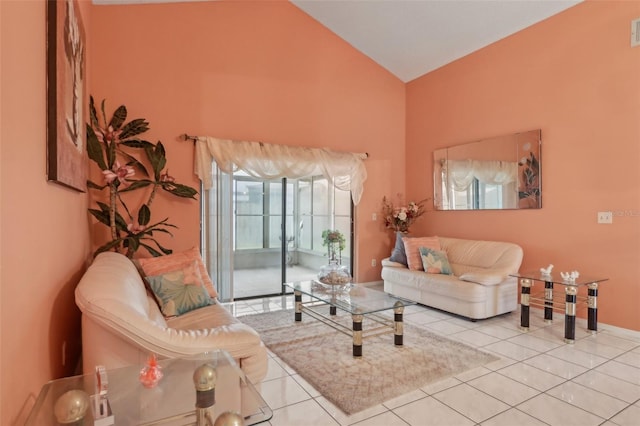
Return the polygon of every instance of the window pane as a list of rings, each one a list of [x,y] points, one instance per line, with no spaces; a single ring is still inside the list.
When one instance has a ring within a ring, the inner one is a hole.
[[[350,191],[346,191],[335,189],[335,215],[349,216],[351,209],[351,195]]]
[[[263,244],[262,235],[263,237],[263,231],[262,216],[237,216],[236,221],[236,249],[251,249],[262,248]]]
[[[247,181],[236,180],[236,188],[235,192],[236,204],[236,214],[263,214],[263,187],[262,183]]]
[[[323,216],[313,216],[313,251],[320,252],[326,252],[327,248],[322,246],[323,239],[322,238],[322,232],[325,230],[330,228],[330,224],[329,217]]]
[[[268,182],[268,202],[269,208],[267,214],[272,215],[279,215],[282,209],[282,184],[279,180],[278,182]]]
[[[269,224],[268,247],[271,248],[281,248],[281,222],[282,220],[280,216],[269,216]]]
[[[328,192],[327,180],[323,178],[313,178],[313,214],[315,215],[322,214],[326,215],[330,213],[330,200]]]

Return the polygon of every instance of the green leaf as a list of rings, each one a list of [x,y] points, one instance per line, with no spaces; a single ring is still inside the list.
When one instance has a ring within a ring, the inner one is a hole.
[[[153,145],[145,148],[145,152],[154,172],[154,177],[156,181],[160,181],[160,175],[166,164],[165,151],[160,141],[155,146],[154,150]]]
[[[99,124],[95,107],[94,100],[92,96],[90,96],[89,110],[90,114],[90,119],[91,125],[95,127],[99,127]]]
[[[172,183],[164,182],[161,187],[166,191],[171,193],[174,195],[185,198],[189,198],[196,199],[195,196],[199,192],[193,188],[186,185],[176,183]]]
[[[125,106],[121,104],[116,110],[113,115],[109,124],[109,126],[113,128],[113,130],[119,130],[122,125],[126,119],[127,115],[127,110]]]
[[[121,145],[124,145],[128,147],[135,148],[143,148],[145,149],[149,147],[153,148],[155,145],[148,141],[139,139],[129,139],[129,140],[121,142]]]
[[[121,150],[118,150],[118,154],[119,153],[128,160],[126,165],[131,166],[140,171],[143,175],[148,177],[149,175],[144,164],[139,161],[139,160],[127,153]]]
[[[94,257],[103,252],[109,251],[110,250],[119,245],[122,241],[122,239],[117,239],[109,242],[103,245],[97,249],[94,253]]]
[[[157,257],[162,256],[162,253],[156,250],[152,247],[148,245],[141,242],[140,241],[140,245],[146,249],[152,256]]]
[[[118,191],[121,192],[127,192],[135,190],[146,187],[152,184],[153,184],[153,182],[149,180],[143,179],[139,180],[129,181],[131,182],[129,186]]]
[[[106,121],[106,113],[105,111],[106,101],[104,98],[101,103],[101,107],[102,117],[104,122],[103,127],[106,129],[108,127]]]
[[[123,126],[120,135],[120,139],[123,140],[128,139],[142,133],[146,132],[149,128],[149,123],[144,119],[134,119],[128,123]]]
[[[107,166],[104,160],[102,146],[97,137],[92,127],[88,124],[86,125],[87,133],[87,152],[90,159],[92,160],[103,170],[107,169]]]
[[[138,224],[146,226],[149,223],[151,215],[149,207],[145,204],[142,204],[142,205],[139,210],[138,215]]]
[[[107,167],[110,171],[112,169],[115,163],[116,159],[116,149],[117,145],[115,141],[112,141],[107,143]]]
[[[100,211],[102,210],[92,209],[88,209],[89,213],[93,215],[99,222],[104,224],[109,227],[110,225],[110,217],[108,212]]]
[[[169,249],[168,249],[159,244],[157,240],[153,239],[147,239],[153,242],[165,255],[171,254],[173,250]],[[156,256],[160,256],[161,254],[157,251],[155,252],[159,254]],[[146,246],[150,248],[152,247],[148,246]]]
[[[109,186],[105,184],[101,186],[89,180],[87,180],[87,187],[93,189],[101,190]]]
[[[131,236],[130,236],[126,238],[125,242],[127,247],[131,249],[132,253],[138,250],[140,243],[137,237]]]
[[[98,206],[100,207],[101,211],[106,212],[108,213],[110,209],[109,205],[103,202],[97,201]]]

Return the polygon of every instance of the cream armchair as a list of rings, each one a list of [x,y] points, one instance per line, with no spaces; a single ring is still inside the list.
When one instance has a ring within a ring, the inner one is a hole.
[[[256,331],[240,322],[218,303],[197,309],[177,317],[165,319],[152,295],[148,294],[141,277],[131,260],[119,253],[108,252],[98,255],[81,280],[75,291],[76,304],[82,312],[83,369],[85,374],[93,372],[96,365],[103,365],[108,369],[134,364],[143,364],[150,353],[154,353],[160,358],[172,358],[193,355],[217,349],[224,349],[234,358],[250,380],[257,386],[267,373],[267,355],[265,347]]]

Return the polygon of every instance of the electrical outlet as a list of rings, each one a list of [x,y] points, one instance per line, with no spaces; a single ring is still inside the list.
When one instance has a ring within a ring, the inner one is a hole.
[[[612,212],[610,211],[606,211],[604,212],[598,212],[597,221],[598,224],[612,224]]]
[[[372,259],[371,262],[371,266],[374,267],[375,267],[377,262],[376,263],[376,259]]]

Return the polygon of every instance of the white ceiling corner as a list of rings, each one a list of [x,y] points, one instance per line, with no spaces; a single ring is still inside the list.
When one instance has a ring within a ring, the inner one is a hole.
[[[579,3],[581,0],[385,0],[378,1],[356,0],[331,1],[324,0],[290,0],[294,4],[357,49],[403,81],[407,82],[547,18]]]

